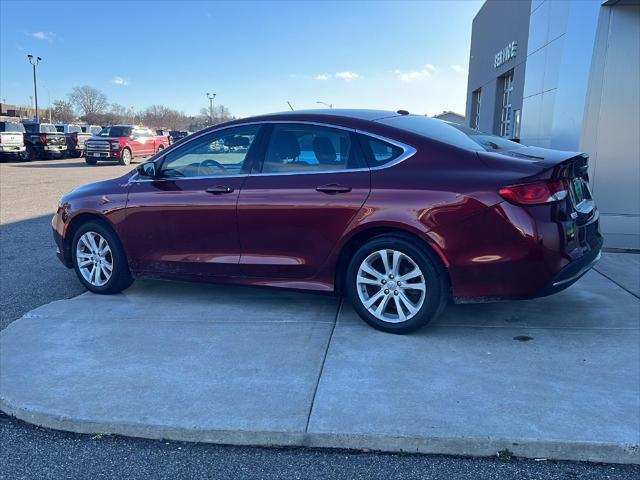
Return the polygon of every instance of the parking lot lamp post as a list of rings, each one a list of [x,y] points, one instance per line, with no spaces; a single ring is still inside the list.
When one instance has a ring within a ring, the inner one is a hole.
[[[209,98],[210,104],[210,110],[209,108],[210,116],[210,125],[214,124],[213,123],[213,100],[215,99],[216,95],[215,93],[211,94],[208,92],[206,93],[208,100]]]
[[[33,68],[34,91],[35,103],[35,119],[37,123],[39,122],[38,107],[37,86],[36,71],[36,67],[42,60],[41,56],[35,57],[35,61],[33,55],[29,54],[27,55],[29,62]]]
[[[315,102],[318,104],[319,104],[329,107],[331,110],[332,108],[332,104],[320,101]]]

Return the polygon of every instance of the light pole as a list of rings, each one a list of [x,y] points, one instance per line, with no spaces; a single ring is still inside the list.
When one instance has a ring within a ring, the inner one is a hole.
[[[207,98],[208,98],[210,102],[210,106],[209,110],[210,114],[210,125],[214,124],[213,123],[213,100],[215,99],[216,95],[215,93],[211,94],[208,91],[207,93]]]
[[[318,101],[315,103],[319,104],[329,107],[331,110],[332,108],[332,104],[326,103],[327,102]]]
[[[34,91],[35,103],[35,117],[36,123],[39,123],[38,107],[37,88],[36,71],[36,67],[42,60],[42,58],[38,56],[34,58],[32,54],[27,55],[29,62],[33,68]]]

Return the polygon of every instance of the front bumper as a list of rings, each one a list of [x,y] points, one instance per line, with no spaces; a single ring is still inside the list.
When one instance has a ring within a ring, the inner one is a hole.
[[[67,268],[71,268],[71,260],[65,253],[64,236],[66,232],[66,225],[62,218],[59,210],[53,217],[51,221],[53,238],[56,246],[56,254],[59,259]]]

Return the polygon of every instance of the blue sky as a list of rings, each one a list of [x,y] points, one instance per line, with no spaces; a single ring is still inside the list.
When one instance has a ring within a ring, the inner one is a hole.
[[[0,98],[9,103],[28,104],[33,91],[31,70],[26,58],[27,52],[45,58],[38,68],[39,103],[66,97],[72,86],[89,84],[105,92],[110,102],[140,109],[152,104],[162,104],[192,114],[209,105],[204,93],[216,92],[215,103],[223,103],[234,115],[241,116],[286,110],[288,100],[296,109],[321,107],[315,101],[331,102],[335,108],[404,108],[416,113],[434,114],[443,110],[464,111],[472,18],[482,5],[482,1],[340,2],[171,2],[0,1]]]

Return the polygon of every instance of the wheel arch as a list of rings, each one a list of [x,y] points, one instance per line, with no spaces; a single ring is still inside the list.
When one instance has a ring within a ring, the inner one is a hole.
[[[63,252],[65,261],[68,266],[72,264],[71,261],[72,258],[71,253],[72,242],[76,232],[83,225],[91,221],[99,222],[111,230],[119,240],[118,233],[113,224],[104,216],[94,212],[83,212],[75,215],[67,224],[63,241]]]
[[[335,274],[335,291],[338,293],[344,293],[345,278],[350,258],[360,247],[370,240],[377,237],[385,235],[392,235],[400,237],[416,243],[426,250],[433,254],[446,274],[450,285],[451,281],[449,270],[449,262],[441,248],[434,242],[408,229],[399,227],[381,226],[373,226],[361,230],[353,234],[344,244],[341,249],[336,263]]]

